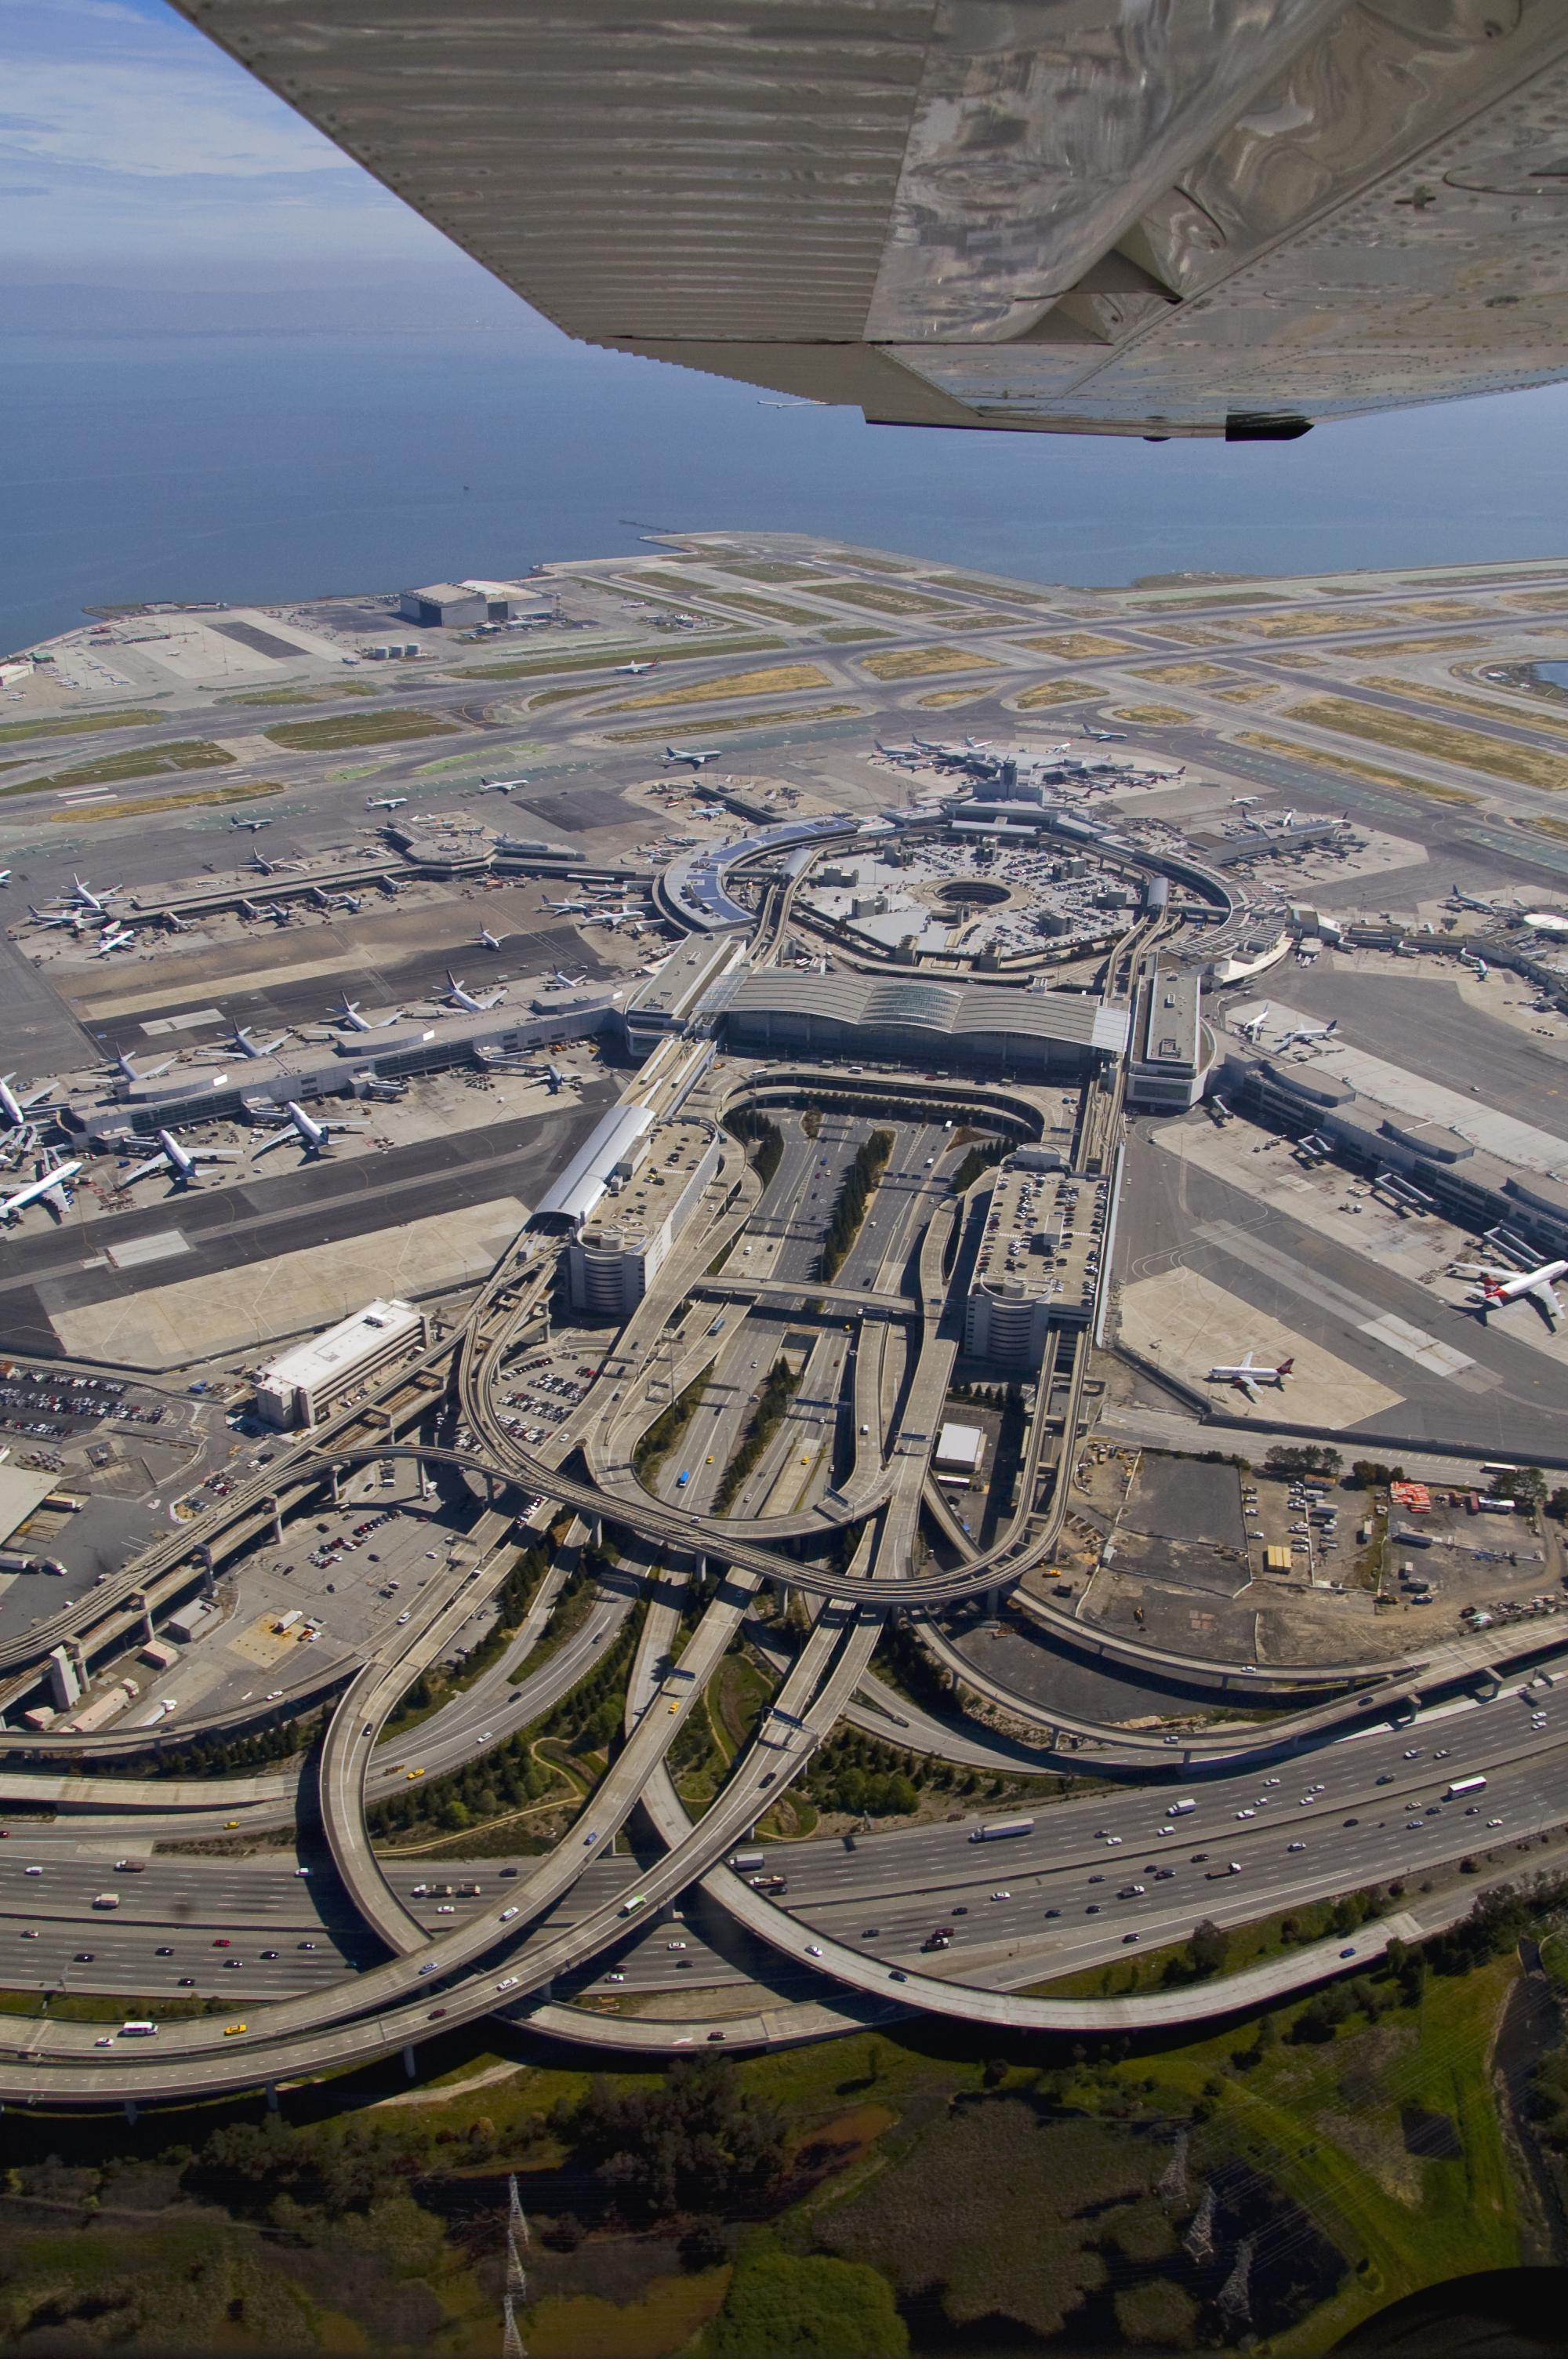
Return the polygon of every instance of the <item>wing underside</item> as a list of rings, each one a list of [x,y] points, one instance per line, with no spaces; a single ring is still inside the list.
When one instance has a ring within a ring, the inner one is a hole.
[[[1560,126],[1568,116],[1568,14],[1553,0],[721,0],[648,10],[609,0],[175,0],[189,16],[457,244],[573,336],[907,425],[1248,440],[1289,438],[1316,419],[1549,382],[1568,371],[1567,186]]]

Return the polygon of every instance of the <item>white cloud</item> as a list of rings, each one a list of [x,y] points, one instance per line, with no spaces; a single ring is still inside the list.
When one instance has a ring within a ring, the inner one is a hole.
[[[162,12],[151,17],[97,0],[57,0],[43,12],[8,11],[0,116],[0,158],[13,164],[46,164],[157,179],[195,177],[253,180],[271,176],[345,172],[356,168],[325,138],[186,26]]]

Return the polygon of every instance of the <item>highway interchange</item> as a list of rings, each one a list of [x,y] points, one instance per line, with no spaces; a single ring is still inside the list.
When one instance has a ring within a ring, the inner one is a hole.
[[[416,1459],[433,1473],[455,1545],[380,1624],[304,1767],[174,1780],[118,1740],[0,1737],[0,1805],[37,1793],[57,1814],[38,1825],[17,1811],[0,1847],[0,1945],[12,1944],[14,1989],[218,2003],[219,2013],[167,2016],[151,2039],[41,2013],[0,2039],[0,2100],[76,2106],[179,2099],[400,2055],[412,2071],[421,2040],[491,2012],[613,2052],[815,2037],[896,2006],[1038,2030],[1202,2018],[1249,2004],[1253,1983],[1141,2002],[1062,2001],[1038,1992],[1057,1975],[1184,1938],[1201,1917],[1232,1924],[1359,1886],[1401,1885],[1353,1942],[1285,1953],[1266,1987],[1297,1988],[1373,1954],[1428,1886],[1440,1910],[1529,1864],[1526,1846],[1568,1821],[1560,1690],[1530,1682],[1560,1649],[1550,1623],[1434,1648],[1389,1646],[1336,1664],[1209,1662],[1097,1632],[1032,1595],[1033,1644],[1097,1648],[1110,1675],[1204,1681],[1216,1702],[1256,1683],[1263,1717],[1174,1740],[1043,1710],[1033,1743],[914,1704],[875,1654],[889,1611],[1000,1595],[1053,1553],[1087,1404],[1090,1339],[1061,1336],[1032,1404],[1015,1501],[984,1552],[933,1492],[928,1450],[961,1349],[963,1293],[989,1180],[952,1186],[968,1138],[989,1136],[987,1094],[963,1081],[883,1074],[781,1103],[744,1069],[702,1083],[688,1105],[711,1121],[766,1104],[781,1152],[764,1184],[732,1136],[700,1210],[621,1336],[599,1338],[599,1374],[543,1442],[524,1441],[519,1386],[557,1279],[559,1240],[524,1230],[483,1287],[449,1299],[424,1353],[175,1535],[5,1647],[8,1673],[24,1682],[48,1642],[122,1611],[120,1600],[187,1581],[198,1542],[238,1571],[270,1519],[316,1514],[337,1471]],[[436,1778],[546,1717],[635,1622],[622,1743],[555,1847],[467,1861],[447,1845],[415,1861],[373,1846],[365,1812],[414,1777]],[[1102,1781],[1089,1793],[1031,1803],[1026,1835],[975,1843],[976,1805],[953,1821],[784,1842],[752,1832],[841,1723],[966,1765],[1026,1766]],[[519,1520],[553,1540],[557,1564],[504,1656],[414,1731],[383,1734],[412,1677],[444,1656],[511,1569]],[[741,1637],[777,1683],[702,1818],[687,1817],[668,1756]],[[231,1207],[212,1194],[193,1224],[222,1267],[351,1213],[354,1164]],[[817,1253],[845,1170],[874,1128],[892,1134],[886,1168],[834,1283],[906,1306],[896,1316],[812,1308]],[[493,1190],[485,1164],[511,1156],[533,1195],[543,1157],[562,1158],[611,1096],[605,1082],[547,1143],[480,1130],[445,1179],[455,1203]],[[41,1348],[48,1319],[27,1290],[59,1277],[43,1231],[13,1246],[4,1288],[13,1348]],[[785,1416],[721,1516],[713,1501],[781,1351],[799,1378]],[[1119,1085],[1049,1101],[1074,1123],[1076,1168],[1105,1169],[1127,1135]],[[547,1652],[555,1600],[590,1538],[620,1554],[571,1634]],[[1449,1404],[1453,1440],[1500,1441],[1493,1410],[1548,1405],[1525,1354],[1515,1391]],[[1141,1146],[1129,1163],[1130,1254],[1150,1248],[1171,1211]],[[223,1858],[180,1852],[180,1838],[297,1829],[299,1852]],[[790,884],[762,874],[754,957],[777,958],[788,942]],[[162,883],[180,832],[211,848],[197,821],[145,835],[124,866],[135,886]],[[697,1408],[643,1481],[635,1448],[654,1419],[700,1382]],[[1108,987],[1125,995],[1162,927],[1135,919],[1106,968]],[[243,1020],[297,1017],[306,1001],[264,985],[224,1005]],[[789,1889],[771,1898],[726,1862],[756,1847]],[[59,1053],[69,1019],[38,1000],[37,1054]],[[476,717],[473,688],[428,682],[427,706]],[[376,1180],[417,1195],[435,1151]],[[388,999],[429,979],[427,956],[384,977]],[[1171,650],[1136,623],[1121,626],[1130,656]],[[768,1594],[805,1601],[804,1628],[787,1629]],[[479,1884],[479,1894],[415,1895],[416,1883]],[[637,758],[611,753],[595,766],[619,783]],[[797,1289],[780,1300],[743,1291],[761,1280]],[[93,1777],[93,1757],[119,1753],[123,1774]],[[536,766],[570,777],[568,745]],[[1486,1787],[1446,1800],[1451,1780],[1476,1776]],[[702,1292],[719,1266],[737,1299]]]

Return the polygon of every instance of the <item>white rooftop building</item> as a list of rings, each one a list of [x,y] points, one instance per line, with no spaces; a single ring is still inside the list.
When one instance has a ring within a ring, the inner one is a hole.
[[[379,1299],[315,1338],[287,1352],[262,1370],[256,1381],[256,1409],[265,1423],[280,1429],[314,1424],[356,1386],[364,1384],[405,1353],[424,1343],[427,1332],[424,1314],[406,1301]]]

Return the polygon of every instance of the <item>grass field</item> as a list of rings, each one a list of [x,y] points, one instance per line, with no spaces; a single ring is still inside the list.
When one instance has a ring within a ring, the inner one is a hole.
[[[1386,614],[1418,622],[1455,621],[1494,621],[1498,618],[1495,606],[1488,603],[1438,598],[1426,600],[1411,599],[1382,610]]]
[[[748,592],[723,588],[708,593],[714,603],[727,609],[737,609],[748,614],[755,614],[776,622],[797,625],[811,625],[824,620],[824,611],[821,607],[808,608]]]
[[[1162,625],[1160,636],[1185,646],[1222,647],[1229,644],[1225,634],[1214,626],[1171,625]]]
[[[200,806],[224,806],[286,792],[281,781],[250,780],[241,784],[178,793],[163,792],[61,809],[47,814],[49,823],[72,825],[131,818],[139,818]]]
[[[1568,757],[1514,746],[1454,725],[1359,704],[1349,699],[1321,695],[1288,708],[1281,717],[1307,723],[1339,735],[1363,739],[1399,750],[1444,761],[1481,774],[1540,788],[1559,789],[1568,787]]]
[[[969,649],[948,647],[930,647],[901,649],[859,658],[861,669],[880,680],[904,680],[958,671],[998,668],[995,658]]]
[[[1163,726],[1191,724],[1195,716],[1189,711],[1171,706],[1152,704],[1119,708],[1112,711],[1111,717],[1116,721],[1136,725]]]
[[[1070,679],[1057,679],[1027,689],[1011,700],[1019,711],[1035,710],[1080,701],[1103,695],[1104,689],[1095,683]]]
[[[808,563],[781,560],[722,558],[705,554],[702,560],[710,571],[735,575],[747,580],[773,584],[806,583],[821,579],[820,569]]]
[[[1444,803],[1461,805],[1476,803],[1479,799],[1458,788],[1403,774],[1385,770],[1345,756],[1338,756],[1304,744],[1260,732],[1238,732],[1237,743],[1288,755],[1296,761]]]
[[[565,701],[578,700],[596,693],[601,683],[580,684],[557,687],[534,695],[527,700],[527,709],[531,712]]]
[[[969,703],[990,692],[986,685],[974,685],[965,688],[939,691],[920,697],[917,701],[921,709],[933,710]]]
[[[1223,667],[1201,660],[1181,661],[1138,669],[1132,676],[1152,683],[1173,685],[1196,685],[1222,681],[1234,676]]]
[[[816,634],[819,642],[834,644],[860,644],[891,638],[892,634],[871,625],[835,625]]]
[[[232,694],[219,698],[217,703],[226,706],[281,706],[333,702],[343,697],[371,697],[383,692],[379,687],[368,681],[358,680],[318,688],[279,688]]]
[[[779,647],[784,643],[773,637],[749,635],[727,638],[705,636],[687,647],[672,648],[669,644],[632,648],[625,647],[548,658],[521,658],[496,665],[459,667],[445,676],[458,679],[516,680],[589,671],[616,670],[633,663],[665,663],[735,654],[761,653]]]
[[[831,687],[830,676],[811,663],[776,666],[721,676],[672,689],[645,691],[622,700],[602,709],[614,712],[661,710]]]
[[[1269,684],[1255,683],[1235,688],[1220,688],[1214,690],[1215,696],[1227,702],[1243,705],[1252,705],[1268,702],[1282,690],[1279,688]]]
[[[1249,616],[1224,626],[1228,638],[1298,639],[1321,637],[1346,632],[1374,629],[1388,623],[1390,610],[1325,609]]]
[[[1392,676],[1367,674],[1358,684],[1484,719],[1531,729],[1549,735],[1568,736],[1568,712],[1554,709],[1548,700],[1519,695],[1511,701],[1477,693],[1471,694]]]
[[[830,602],[860,606],[890,616],[921,616],[936,611],[952,616],[954,610],[952,600],[888,584],[866,583],[832,580],[819,583],[819,593]]]
[[[1499,601],[1508,608],[1533,612],[1544,611],[1552,612],[1568,608],[1568,582],[1560,587],[1542,591],[1510,592]]]
[[[159,746],[130,750],[0,789],[6,796],[68,790],[74,788],[113,784],[167,773],[222,766],[232,763],[233,756],[208,740],[175,741]]]
[[[547,2298],[530,2313],[527,2342],[530,2359],[660,2359],[660,2355],[683,2349],[720,2307],[732,2272],[727,2266],[697,2275],[655,2277],[639,2299],[622,2305],[588,2295]]]
[[[18,744],[35,739],[98,732],[154,724],[166,716],[147,708],[130,708],[111,712],[70,714],[34,721],[9,722],[0,725],[0,744]]]
[[[1127,642],[1092,632],[1072,631],[1022,638],[1017,642],[1022,647],[1067,660],[1082,660],[1100,657],[1113,657],[1132,652]]]
[[[342,715],[328,720],[278,724],[263,733],[273,742],[284,748],[301,751],[333,750],[415,740],[434,735],[460,734],[454,723],[409,708],[394,708],[373,714]]]
[[[931,587],[994,600],[1023,607],[1038,606],[1048,607],[1054,603],[1047,593],[1024,588],[1012,582],[992,583],[959,574],[931,574],[925,578]]]
[[[787,709],[721,717],[704,716],[700,724],[704,735],[752,730],[777,724],[797,724],[856,715],[864,709],[852,703],[836,703],[813,708]],[[611,743],[633,744],[663,740],[667,733],[661,727],[608,733]]]
[[[1355,649],[1343,650],[1337,660],[1384,658],[1392,656],[1406,656],[1445,653],[1451,649],[1461,651],[1485,647],[1489,643],[1483,634],[1467,633],[1433,636],[1392,637],[1364,642]]]

